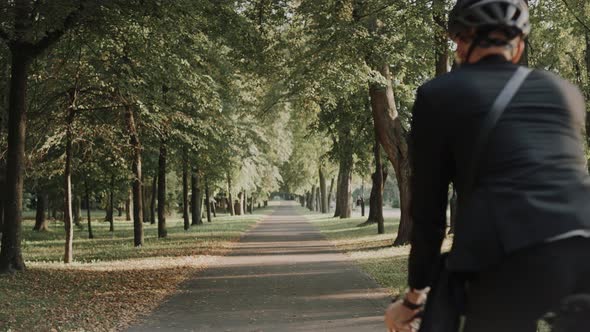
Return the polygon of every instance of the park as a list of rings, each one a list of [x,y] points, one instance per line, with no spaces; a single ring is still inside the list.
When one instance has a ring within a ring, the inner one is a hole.
[[[408,289],[408,260],[412,230],[411,151],[412,111],[418,87],[455,69],[454,45],[447,37],[447,19],[453,0],[0,0],[0,332],[53,331],[384,331],[383,312],[389,303]],[[521,64],[554,73],[579,87],[590,111],[590,3],[586,0],[529,0],[532,27]],[[442,250],[452,248],[458,192],[451,184],[448,189],[447,228]],[[586,161],[590,159],[590,120],[583,131]]]

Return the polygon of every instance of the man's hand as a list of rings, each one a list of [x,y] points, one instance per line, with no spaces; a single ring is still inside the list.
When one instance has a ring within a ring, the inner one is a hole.
[[[413,332],[418,331],[411,324],[415,317],[422,309],[411,310],[403,304],[403,300],[399,300],[388,307],[385,312],[385,325],[387,326],[388,332]]]
[[[423,307],[412,309],[405,305],[403,300],[400,300],[393,303],[386,309],[385,316],[385,323],[388,329],[388,332],[416,332],[419,327],[420,319],[415,316],[422,311]],[[418,291],[410,291],[405,295],[405,299],[414,304],[421,304],[425,303],[429,288]]]

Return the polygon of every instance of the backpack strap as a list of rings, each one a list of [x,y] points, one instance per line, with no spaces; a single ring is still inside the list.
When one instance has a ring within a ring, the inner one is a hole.
[[[525,67],[519,67],[507,83],[494,102],[490,111],[485,118],[473,149],[472,158],[468,169],[465,183],[463,187],[462,197],[468,197],[473,191],[483,152],[489,141],[490,136],[502,115],[509,105],[533,69]]]

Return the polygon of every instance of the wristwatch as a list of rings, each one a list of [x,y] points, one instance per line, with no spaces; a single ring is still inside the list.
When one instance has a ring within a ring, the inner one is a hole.
[[[407,308],[414,311],[415,310],[417,310],[423,308],[425,304],[424,303],[420,304],[417,304],[410,301],[406,298],[404,298],[402,302],[403,305]]]
[[[424,307],[425,303],[424,299],[426,298],[428,293],[430,289],[428,288],[424,288],[426,289],[410,289],[406,294],[403,299],[403,305],[409,309],[414,310],[416,310]],[[408,294],[412,294],[411,298],[413,298],[415,302],[412,301],[408,299]],[[415,303],[418,302],[420,303]]]

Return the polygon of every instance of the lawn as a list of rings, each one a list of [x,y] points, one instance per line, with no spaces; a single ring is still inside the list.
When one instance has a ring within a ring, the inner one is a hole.
[[[74,253],[75,263],[67,265],[61,263],[64,247],[64,233],[61,222],[51,222],[50,232],[38,233],[32,231],[33,220],[25,220],[24,225],[23,255],[27,263],[27,272],[0,276],[0,331],[109,331],[123,329],[143,314],[147,314],[167,297],[177,291],[180,284],[215,260],[219,256],[225,254],[244,232],[272,211],[272,207],[258,210],[252,215],[233,217],[221,215],[212,222],[184,231],[182,220],[176,217],[167,219],[168,237],[164,239],[157,239],[157,225],[144,224],[145,243],[141,248],[133,248],[133,227],[131,222],[117,219],[115,223],[115,232],[109,232],[109,223],[98,221],[105,217],[100,213],[93,213],[93,231],[95,239],[88,239],[86,225],[82,228],[75,228]]]

